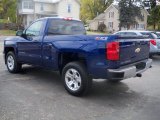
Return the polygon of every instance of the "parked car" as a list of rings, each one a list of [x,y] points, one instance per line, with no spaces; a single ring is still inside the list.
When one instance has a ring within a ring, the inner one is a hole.
[[[128,30],[126,31],[120,31],[113,34],[117,35],[130,36],[130,35],[139,36],[144,36],[145,38],[150,39],[150,56],[157,54],[159,55],[160,53],[160,39],[156,32],[150,31],[144,31],[132,30]]]
[[[150,48],[150,56],[154,55],[158,55],[156,54],[160,55],[160,38],[155,32],[151,31],[142,31],[140,32],[144,35],[147,35],[150,40],[151,38],[150,43],[151,43]]]
[[[123,31],[119,31],[113,34],[116,35],[129,36],[144,36],[139,32],[141,31],[131,30],[125,30]]]
[[[85,35],[86,31],[82,22],[78,20],[65,18],[53,17],[48,18],[42,18],[37,20],[30,25],[26,30],[17,32],[17,36],[5,39],[4,44],[4,53],[5,63],[9,72],[11,73],[15,73],[19,72],[22,68],[22,64],[29,64],[34,66],[38,66],[60,72],[64,85],[65,89],[71,94],[77,96],[81,95],[88,92],[91,86],[93,77],[95,79],[103,78],[101,79],[107,79],[114,82],[118,82],[121,80],[133,77],[141,77],[142,73],[148,69],[151,65],[152,61],[149,57],[149,41],[142,39],[136,38],[131,40],[131,39],[123,37],[116,35]]]

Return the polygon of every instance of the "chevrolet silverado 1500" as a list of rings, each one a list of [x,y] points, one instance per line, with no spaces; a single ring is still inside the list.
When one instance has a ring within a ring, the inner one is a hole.
[[[113,82],[117,82],[121,80],[133,77],[141,77],[141,74],[151,66],[152,61],[149,57],[149,49],[150,45],[149,41],[144,39],[140,37],[126,37],[115,35],[86,35],[85,27],[81,21],[69,18],[50,17],[48,18],[43,18],[39,19],[34,22],[26,29],[22,31],[18,31],[16,36],[5,39],[4,44],[4,53],[5,63],[7,67],[9,72],[14,73],[19,72],[22,68],[22,64],[27,64],[57,71],[61,74],[65,89],[71,94],[77,96],[81,95],[88,92],[90,88],[92,83],[92,79],[107,79]]]

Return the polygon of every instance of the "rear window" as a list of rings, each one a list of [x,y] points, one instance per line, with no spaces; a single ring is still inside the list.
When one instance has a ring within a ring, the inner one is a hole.
[[[116,32],[118,33],[114,33],[117,35],[125,35],[125,32]]]
[[[80,21],[70,20],[56,19],[52,19],[49,21],[48,34],[49,35],[82,35],[86,34],[86,33],[83,23]]]
[[[138,35],[137,34],[133,32],[126,32],[126,35],[130,36],[128,35],[134,36]]]

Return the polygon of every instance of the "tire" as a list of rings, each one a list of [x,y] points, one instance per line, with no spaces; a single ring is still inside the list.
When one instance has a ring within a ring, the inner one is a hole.
[[[74,96],[79,96],[87,94],[90,90],[92,85],[92,81],[91,77],[89,77],[88,73],[84,64],[80,62],[73,62],[69,63],[63,68],[62,73],[62,78],[64,85],[64,86],[68,93],[69,93]]]
[[[7,53],[6,58],[6,64],[7,68],[10,73],[17,73],[21,71],[22,65],[23,64],[18,63],[15,55],[14,52],[11,51]]]

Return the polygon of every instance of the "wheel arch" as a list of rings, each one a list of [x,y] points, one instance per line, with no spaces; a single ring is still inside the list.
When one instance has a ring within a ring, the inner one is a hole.
[[[87,68],[87,62],[86,53],[84,52],[60,52],[58,56],[58,67],[60,71],[61,74],[62,70],[66,64],[71,63],[69,62],[77,61],[82,62]]]

